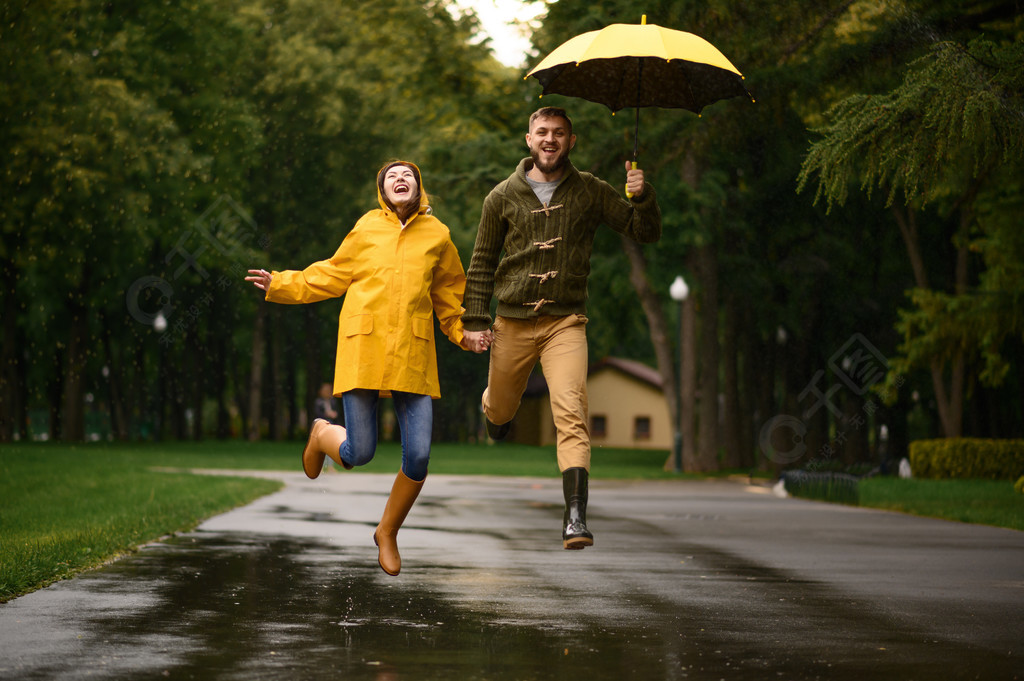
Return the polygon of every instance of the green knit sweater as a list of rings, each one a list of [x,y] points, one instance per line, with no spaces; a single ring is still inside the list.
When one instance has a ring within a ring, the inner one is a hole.
[[[532,164],[532,159],[523,159],[513,174],[494,188],[484,200],[481,219],[467,278],[462,321],[467,330],[480,331],[491,326],[490,304],[492,296],[498,299],[497,315],[522,319],[544,315],[565,316],[586,311],[587,287],[593,243],[597,227],[603,223],[617,232],[641,243],[653,243],[661,237],[661,218],[653,187],[647,183],[642,194],[628,201],[609,184],[589,173],[578,171],[570,162],[547,207],[541,204],[525,177]]]

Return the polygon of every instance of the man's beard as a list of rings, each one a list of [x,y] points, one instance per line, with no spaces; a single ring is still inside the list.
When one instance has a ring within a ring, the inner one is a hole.
[[[539,155],[539,151],[531,149],[531,157],[535,168],[545,174],[551,174],[562,168],[568,160],[570,150],[568,149],[563,153],[558,155],[551,163],[546,165],[540,162]]]

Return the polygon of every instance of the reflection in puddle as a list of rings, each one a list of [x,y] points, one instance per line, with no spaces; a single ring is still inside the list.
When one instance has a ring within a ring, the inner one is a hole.
[[[817,592],[815,586],[734,564],[715,575],[708,561],[701,566],[714,580],[680,580],[680,589],[730,590],[733,599],[749,588],[749,609],[728,612],[711,596],[668,601],[643,590],[643,573],[608,569],[614,580],[633,573],[637,583],[574,582],[579,591],[551,593],[549,587],[524,585],[523,573],[468,570],[449,566],[419,567],[396,579],[386,576],[362,554],[349,556],[345,548],[311,540],[242,537],[197,532],[168,540],[66,584],[89,595],[88,620],[67,620],[82,634],[78,653],[25,670],[0,669],[0,678],[209,679],[333,679],[380,681],[482,680],[493,681],[632,679],[862,679],[950,678],[951,660],[961,669],[1006,671],[983,650],[957,650],[902,633],[888,621]]]

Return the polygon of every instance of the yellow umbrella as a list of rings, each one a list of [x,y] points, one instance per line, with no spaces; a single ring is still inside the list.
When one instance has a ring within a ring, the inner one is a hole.
[[[744,95],[754,100],[743,84],[743,76],[729,60],[708,41],[694,34],[647,23],[645,14],[640,24],[615,24],[574,37],[554,50],[526,75],[537,79],[543,87],[543,94],[558,94],[581,98],[606,105],[614,112],[627,107],[637,107],[634,151],[634,166],[638,156],[639,107],[683,108],[699,114],[704,107],[719,100]]]

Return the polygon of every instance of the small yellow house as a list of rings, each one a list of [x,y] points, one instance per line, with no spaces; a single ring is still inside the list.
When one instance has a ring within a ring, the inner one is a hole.
[[[669,450],[673,445],[673,423],[662,389],[662,379],[657,370],[634,360],[609,357],[592,365],[588,371],[588,393],[591,441],[593,447],[647,448]],[[538,370],[529,380],[522,404],[514,420],[508,440],[533,445],[552,445],[557,443],[546,383]]]

